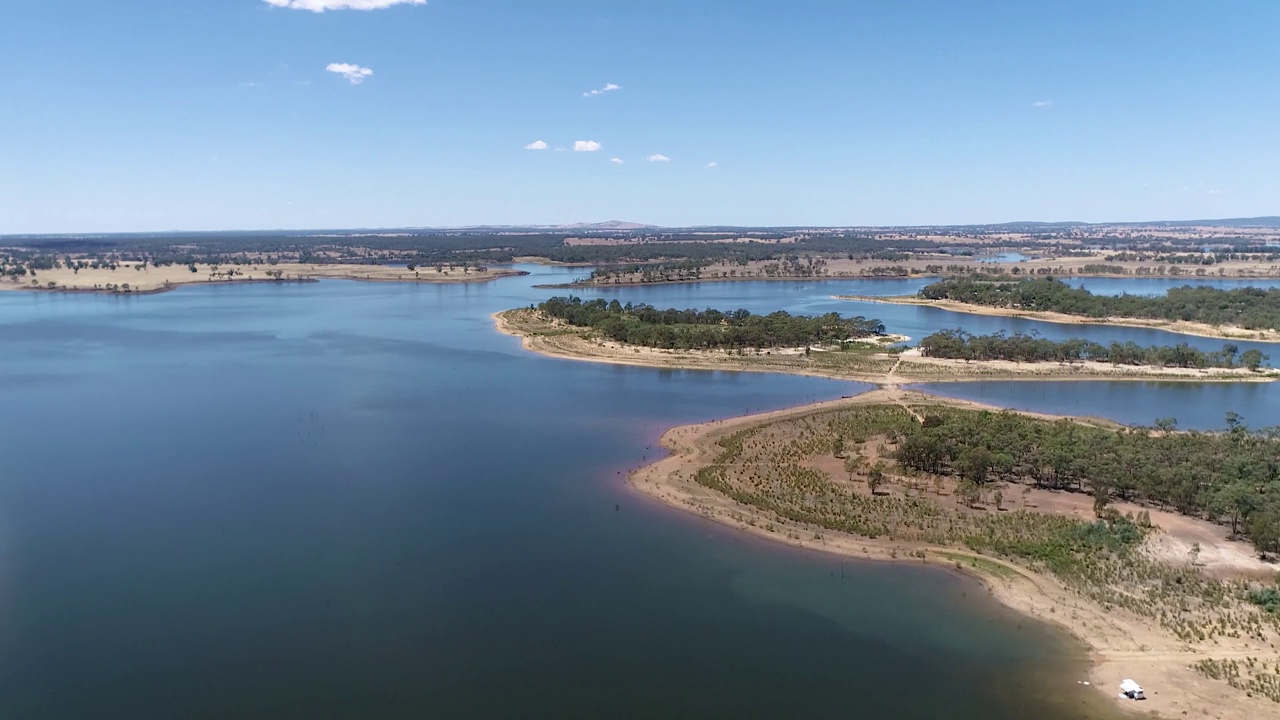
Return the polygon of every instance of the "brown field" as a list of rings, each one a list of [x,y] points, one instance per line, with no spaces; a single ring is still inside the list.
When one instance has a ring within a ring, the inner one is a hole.
[[[114,270],[106,268],[73,270],[65,268],[38,271],[34,278],[30,275],[0,281],[0,290],[27,290],[81,292],[148,293],[164,291],[188,284],[240,282],[272,282],[277,280],[267,272],[280,272],[280,281],[303,281],[321,278],[337,278],[370,281],[439,283],[484,282],[519,273],[510,269],[445,267],[440,272],[433,266],[410,271],[403,267],[390,267],[377,265],[280,263],[276,265],[196,265],[194,273],[187,265],[149,266],[141,269],[137,263],[123,262]]]

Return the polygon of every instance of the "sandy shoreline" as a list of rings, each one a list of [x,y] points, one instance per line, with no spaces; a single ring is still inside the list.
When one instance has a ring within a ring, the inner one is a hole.
[[[941,398],[890,387],[854,397],[744,417],[673,428],[664,433],[660,442],[670,455],[631,473],[628,481],[635,488],[665,504],[760,537],[805,548],[853,558],[933,564],[943,569],[960,569],[977,575],[1001,603],[1030,617],[1057,625],[1083,643],[1090,651],[1089,682],[1106,698],[1115,699],[1119,680],[1133,676],[1148,688],[1150,699],[1141,704],[1118,703],[1118,709],[1148,711],[1162,717],[1259,718],[1277,713],[1275,703],[1248,696],[1224,683],[1207,679],[1189,667],[1200,659],[1242,659],[1250,656],[1280,662],[1280,655],[1240,641],[1207,648],[1192,647],[1150,625],[1150,621],[1117,608],[1105,609],[1068,590],[1054,579],[998,559],[957,548],[868,539],[795,525],[694,483],[692,474],[719,454],[718,439],[748,427],[857,404],[917,401],[974,409],[1001,409],[978,403]],[[968,564],[971,558],[1003,567],[1000,572],[984,571]],[[1077,678],[1063,678],[1064,683],[1077,683]]]
[[[793,350],[770,351],[773,354],[751,353],[740,356],[714,351],[683,351],[627,346],[616,343],[585,340],[576,332],[537,333],[526,321],[527,308],[492,314],[495,327],[501,333],[521,338],[524,349],[551,357],[623,365],[675,369],[787,373],[889,386],[929,382],[1025,381],[1273,382],[1280,378],[1280,371],[1251,372],[1243,369],[1162,368],[1151,366],[1118,366],[1094,361],[1072,364],[999,361],[972,362],[924,357],[911,350],[896,354],[848,354],[814,351],[808,356]]]
[[[836,295],[834,299],[862,302],[932,307],[953,312],[982,315],[1028,319],[1059,324],[1082,325],[1107,325],[1161,330],[1179,334],[1226,340],[1245,340],[1257,342],[1280,343],[1280,332],[1272,330],[1251,330],[1237,327],[1212,325],[1186,321],[1170,321],[1127,317],[1111,318],[1095,318],[1048,311],[1034,311],[994,307],[948,300],[930,300],[911,296],[897,297],[884,297],[849,295]]]

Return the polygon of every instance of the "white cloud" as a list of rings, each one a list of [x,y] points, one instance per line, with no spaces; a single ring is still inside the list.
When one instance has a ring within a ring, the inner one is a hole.
[[[650,162],[670,162],[670,158],[664,155],[660,154],[655,154],[647,157],[645,159]]]
[[[1032,108],[1047,108],[1052,106],[1054,103],[1050,100],[1040,100],[1032,103]]]
[[[718,167],[718,163],[714,161],[710,162],[705,166],[709,169],[713,169]]]
[[[374,74],[372,69],[353,64],[347,63],[331,63],[326,66],[326,71],[333,73],[340,74],[352,84],[360,84],[366,79]]]
[[[622,86],[612,83],[607,83],[603,88],[595,89],[583,93],[583,97],[588,97],[600,95],[609,92],[620,90]]]
[[[624,161],[620,158],[616,157],[612,158],[611,158],[610,162],[616,164],[623,164]]]
[[[525,146],[525,149],[530,150],[545,150],[548,148],[548,144],[541,140],[537,140]]]
[[[580,140],[575,142],[573,148],[575,152],[594,152],[600,150],[603,144],[593,140]]]
[[[268,4],[278,7],[322,13],[327,10],[341,10],[345,9],[364,10],[375,10],[402,4],[417,5],[425,5],[428,0],[265,0]]]

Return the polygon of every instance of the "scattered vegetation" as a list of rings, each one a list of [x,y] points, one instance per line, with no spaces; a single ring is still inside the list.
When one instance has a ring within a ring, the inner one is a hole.
[[[1263,697],[1280,703],[1280,663],[1273,662],[1270,666],[1264,661],[1258,658],[1250,657],[1243,661],[1232,659],[1202,659],[1193,666],[1196,671],[1208,678],[1227,682],[1230,686],[1247,692],[1252,696]]]

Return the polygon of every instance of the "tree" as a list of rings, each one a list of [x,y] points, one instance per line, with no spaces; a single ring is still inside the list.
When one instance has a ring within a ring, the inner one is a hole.
[[[995,455],[985,447],[976,447],[967,449],[961,453],[956,463],[958,471],[961,477],[974,483],[980,485],[986,482],[990,470],[994,465],[996,461]]]
[[[995,506],[998,511],[1002,509],[1003,494],[1001,490],[997,489],[993,495],[993,499]]]
[[[1231,532],[1233,536],[1239,535],[1241,526],[1247,523],[1250,516],[1258,507],[1260,499],[1256,490],[1243,481],[1236,481],[1223,486],[1209,499],[1209,511],[1217,517],[1227,516],[1231,528]]]
[[[868,486],[872,494],[877,494],[877,490],[883,483],[885,479],[885,466],[882,460],[872,466],[868,474],[867,481]]]
[[[1095,516],[1100,518],[1107,514],[1107,510],[1110,502],[1110,497],[1106,490],[1105,485],[1099,484],[1094,489],[1094,496],[1093,509]]]
[[[838,434],[833,438],[832,447],[833,456],[837,458],[843,457],[845,449],[845,440],[843,435]]]
[[[1246,524],[1246,531],[1249,538],[1261,555],[1266,556],[1270,553],[1280,553],[1280,502],[1274,501],[1265,509],[1252,514]]]
[[[1268,357],[1256,349],[1250,349],[1241,354],[1240,358],[1240,362],[1251,371],[1257,372],[1261,365]]]

